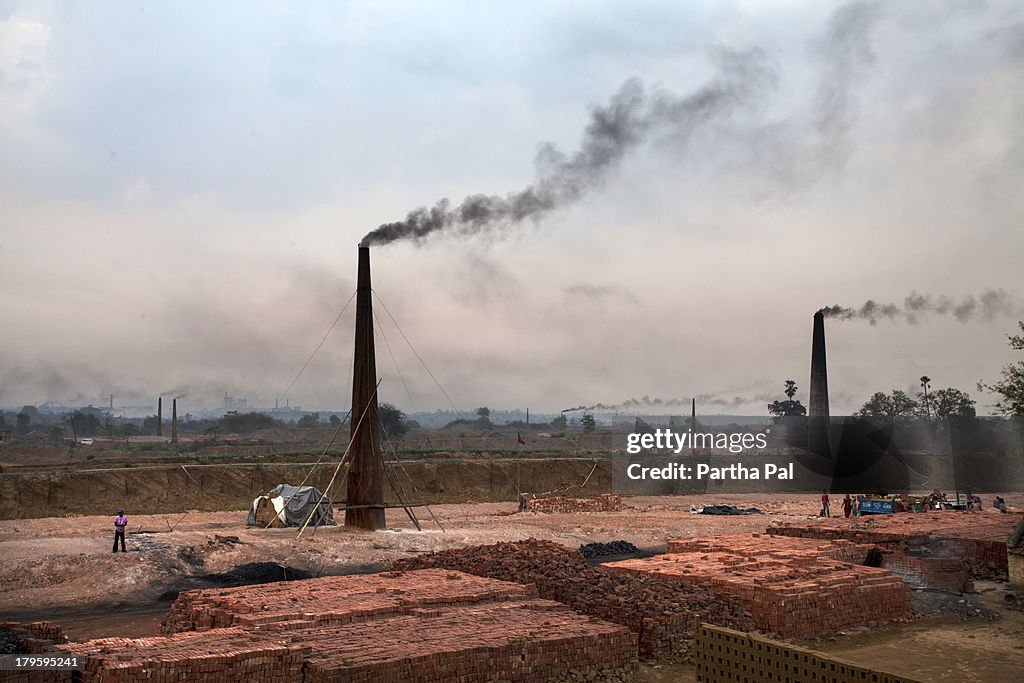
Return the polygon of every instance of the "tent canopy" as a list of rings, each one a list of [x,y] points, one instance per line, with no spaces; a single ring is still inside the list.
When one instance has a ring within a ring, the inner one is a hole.
[[[331,504],[318,489],[310,486],[293,486],[286,484],[279,484],[267,494],[259,496],[254,500],[248,514],[247,524],[278,527],[303,525],[313,512],[310,526],[335,525]]]

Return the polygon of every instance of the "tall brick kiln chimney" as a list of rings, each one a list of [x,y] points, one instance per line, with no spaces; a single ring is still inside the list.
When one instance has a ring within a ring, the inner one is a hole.
[[[828,438],[829,408],[827,370],[824,318],[823,312],[819,311],[814,314],[813,327],[808,417],[808,446],[810,451],[823,455],[828,455],[830,451]]]
[[[171,443],[177,443],[177,420],[176,401],[175,397],[172,401],[171,433]]]
[[[156,426],[156,436],[162,436],[162,397],[158,397],[158,404]]]
[[[384,492],[383,487],[384,474],[380,446],[380,431],[378,407],[372,305],[370,259],[369,248],[361,245],[358,252],[358,281],[357,285],[352,406],[350,417],[352,446],[351,463],[348,473],[345,526],[373,530],[385,528]]]

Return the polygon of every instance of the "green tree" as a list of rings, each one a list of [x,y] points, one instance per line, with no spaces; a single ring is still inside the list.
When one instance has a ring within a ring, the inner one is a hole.
[[[114,419],[112,414],[108,412],[103,414],[103,427],[107,434],[107,438],[112,440],[114,439],[115,425]]]
[[[76,410],[65,416],[65,420],[71,427],[74,439],[77,442],[80,437],[91,437],[101,430],[102,424],[99,418],[93,413],[80,410]]]
[[[381,430],[384,435],[389,438],[397,438],[402,436],[407,433],[410,427],[406,420],[404,413],[391,403],[383,402],[378,405],[378,412]]]
[[[975,406],[976,402],[967,393],[955,388],[948,388],[932,391],[925,396],[924,392],[918,393],[918,405],[924,407],[924,417],[932,417],[936,419],[943,419],[951,417],[974,417],[976,413]]]
[[[596,421],[593,414],[588,413],[584,413],[581,418],[581,424],[585,433],[590,433],[595,431],[596,427]]]
[[[490,417],[491,411],[488,407],[484,406],[477,409],[476,413],[482,422],[490,422]]]
[[[557,417],[551,420],[551,427],[555,430],[565,430],[567,427],[567,419],[564,414],[561,414]]]
[[[329,421],[331,425],[336,426],[340,424],[341,420],[338,415],[334,414],[332,414],[329,419]]]
[[[797,417],[806,415],[806,409],[800,402],[793,399],[796,393],[797,389],[795,381],[790,379],[785,381],[785,387],[784,392],[787,397],[787,401],[774,401],[767,406],[770,414],[778,418],[789,417]]]
[[[303,416],[298,420],[297,425],[302,428],[310,428],[318,426],[319,422],[319,413],[312,413]]]
[[[986,391],[1001,396],[993,407],[998,414],[1010,416],[1024,416],[1024,360],[1004,366],[1001,374],[1002,379],[992,385],[979,382],[978,391]],[[1009,344],[1012,349],[1020,351],[1024,349],[1024,335],[1008,335]],[[1024,320],[1017,323],[1024,333]]]
[[[124,423],[118,429],[119,435],[123,437],[127,443],[131,437],[139,435],[140,431],[139,427],[131,423]]]
[[[889,396],[882,392],[877,392],[853,415],[857,417],[866,417],[903,418],[915,416],[919,409],[918,403],[908,396],[905,392],[898,390],[893,390]]]
[[[240,414],[235,411],[229,411],[211,427],[207,429],[207,433],[234,433],[242,435],[250,434],[258,429],[268,429],[282,426],[282,423],[267,415],[257,412],[252,412]]]

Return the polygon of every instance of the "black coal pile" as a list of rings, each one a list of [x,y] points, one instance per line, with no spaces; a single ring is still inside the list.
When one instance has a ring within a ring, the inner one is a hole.
[[[579,550],[583,557],[589,559],[601,557],[639,554],[640,550],[636,546],[629,542],[624,540],[617,540],[607,543],[600,543],[598,542],[580,545]]]
[[[205,580],[228,587],[232,587],[256,584],[306,579],[313,578],[313,574],[308,571],[271,562],[259,562],[239,565],[226,572],[208,574],[201,576]]]

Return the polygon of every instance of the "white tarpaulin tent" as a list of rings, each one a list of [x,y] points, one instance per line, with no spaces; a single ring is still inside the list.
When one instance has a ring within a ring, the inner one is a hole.
[[[309,519],[310,526],[335,525],[331,504],[318,489],[310,486],[293,486],[285,484],[279,484],[267,494],[259,496],[254,500],[248,514],[247,524],[272,527],[301,526]]]

